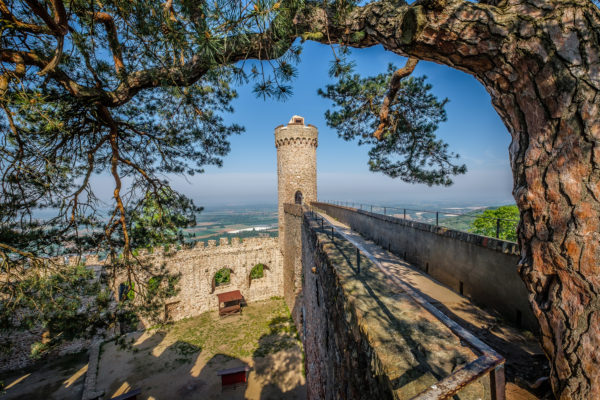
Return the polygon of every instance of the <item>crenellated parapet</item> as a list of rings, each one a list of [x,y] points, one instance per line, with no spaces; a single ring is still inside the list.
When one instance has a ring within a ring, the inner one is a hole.
[[[305,146],[318,147],[318,129],[312,124],[304,125],[304,118],[299,116],[293,116],[288,124],[289,125],[281,125],[275,128],[275,142],[276,148],[289,145],[300,146]]]
[[[283,138],[276,139],[275,144],[276,148],[283,146],[291,145],[298,146],[307,146],[316,148],[318,145],[318,138],[300,137],[285,137]]]
[[[143,248],[134,250],[134,255],[144,260],[155,258],[157,259],[170,258],[183,258],[191,256],[195,257],[228,252],[237,252],[247,250],[254,250],[278,246],[278,239],[269,237],[256,237],[244,238],[234,237],[232,238],[221,238],[218,240],[198,241],[191,247],[183,247],[171,246],[167,250],[161,246],[149,249]],[[105,256],[94,255],[74,256],[62,256],[53,258],[52,261],[56,263],[64,263],[70,265],[76,265],[82,263],[88,266],[101,266],[107,264],[109,259]]]
[[[283,265],[278,238],[264,237],[254,237],[241,239],[237,238],[222,238],[218,240],[199,241],[193,247],[177,248],[173,246],[167,249],[160,247],[153,249],[138,249],[134,253],[139,260],[149,267],[155,267],[157,272],[163,265],[170,274],[180,275],[179,286],[180,292],[174,297],[168,300],[165,311],[168,318],[175,320],[200,314],[204,312],[218,309],[217,293],[239,289],[247,302],[269,299],[271,296],[283,296]],[[61,257],[54,260],[74,265],[82,263],[90,267],[101,267],[108,264],[109,259],[91,255],[81,257]],[[222,269],[229,269],[231,282],[221,286],[215,285],[215,275]],[[121,284],[126,284],[128,277],[123,273],[116,273],[112,289],[116,297]],[[251,271],[258,264],[263,264],[263,278],[251,279]],[[143,276],[148,272],[140,272],[136,280],[149,280],[151,275]]]

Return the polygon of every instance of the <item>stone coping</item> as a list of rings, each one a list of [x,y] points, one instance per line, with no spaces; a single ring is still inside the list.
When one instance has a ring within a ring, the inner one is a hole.
[[[440,226],[405,219],[371,212],[355,208],[320,202],[313,202],[312,205],[318,208],[331,207],[342,209],[383,221],[394,224],[404,226],[423,231],[430,232],[437,235],[447,237],[469,243],[506,254],[520,256],[520,250],[517,243],[456,230]]]
[[[103,343],[99,340],[92,344],[89,353],[88,369],[87,370],[84,382],[84,386],[82,396],[82,400],[95,400],[99,398],[104,395],[104,391],[97,391],[96,388],[97,373],[100,353],[100,349]]]

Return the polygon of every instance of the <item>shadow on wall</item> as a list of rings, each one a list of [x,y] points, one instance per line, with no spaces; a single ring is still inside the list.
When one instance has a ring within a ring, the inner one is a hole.
[[[455,370],[464,366],[468,361],[469,350],[458,351],[458,348],[446,348],[444,343],[452,337],[428,320],[419,317],[415,320],[406,318],[389,309],[388,303],[391,292],[386,281],[377,275],[370,277],[371,273],[378,272],[373,265],[369,265],[364,261],[363,269],[359,278],[365,290],[364,294],[355,294],[359,301],[365,301],[374,300],[377,306],[375,313],[381,321],[389,321],[393,325],[395,333],[400,337],[404,350],[412,361],[412,367],[408,368],[404,373],[393,380],[392,384],[395,389],[401,388],[422,377],[429,376],[433,378],[434,382],[443,379]],[[346,241],[334,241],[333,245],[339,255],[353,271],[357,273],[356,256],[356,251],[353,245]],[[437,357],[436,352],[447,352],[446,358],[457,364],[449,366],[443,357]],[[422,343],[435,343],[434,352]],[[330,257],[335,261],[334,255]]]
[[[457,311],[473,320],[478,320],[487,328],[479,328],[449,309],[442,303],[432,298],[414,286],[414,275],[410,273],[405,274],[396,272],[396,276],[409,285],[420,295],[457,323],[471,332],[476,333],[479,339],[483,340],[486,344],[496,349],[502,349],[502,353],[506,360],[506,379],[510,382],[514,382],[520,378],[533,382],[548,373],[548,363],[545,355],[528,352],[526,347],[521,343],[515,343],[501,331],[497,329],[501,317],[491,314],[484,315],[475,307],[471,303],[465,302],[460,306],[455,306]],[[350,267],[356,272],[356,258],[354,248],[341,246],[338,242],[334,242],[336,248]],[[377,297],[366,284],[367,290],[376,300],[391,321],[397,321],[394,316],[389,314],[385,305],[378,301]],[[388,253],[381,248],[379,252],[371,250],[374,256],[383,261]]]

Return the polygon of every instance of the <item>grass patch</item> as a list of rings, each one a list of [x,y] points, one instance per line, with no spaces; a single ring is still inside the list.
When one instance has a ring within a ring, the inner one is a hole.
[[[188,318],[177,322],[170,326],[166,332],[170,340],[177,343],[174,348],[181,356],[189,355],[200,350],[205,357],[210,357],[216,354],[223,354],[235,358],[256,356],[261,357],[301,344],[297,339],[296,330],[285,302],[280,298],[276,298],[267,301],[252,303],[243,309],[243,315],[228,317],[221,319],[215,316],[216,312],[209,312],[193,318]]]

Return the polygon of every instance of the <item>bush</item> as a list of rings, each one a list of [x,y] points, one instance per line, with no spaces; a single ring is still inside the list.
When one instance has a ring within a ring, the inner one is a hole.
[[[260,263],[258,264],[256,264],[252,269],[250,275],[250,279],[259,279],[263,277],[264,277],[264,264]]]
[[[486,210],[474,220],[472,227],[469,231],[473,233],[496,238],[497,220],[500,219],[499,238],[505,240],[516,242],[517,240],[516,228],[520,217],[519,211],[516,205],[499,206],[497,209],[490,209]]]
[[[215,274],[215,286],[218,286],[226,284],[230,282],[230,277],[231,273],[230,269],[226,268],[224,268],[220,270]]]

